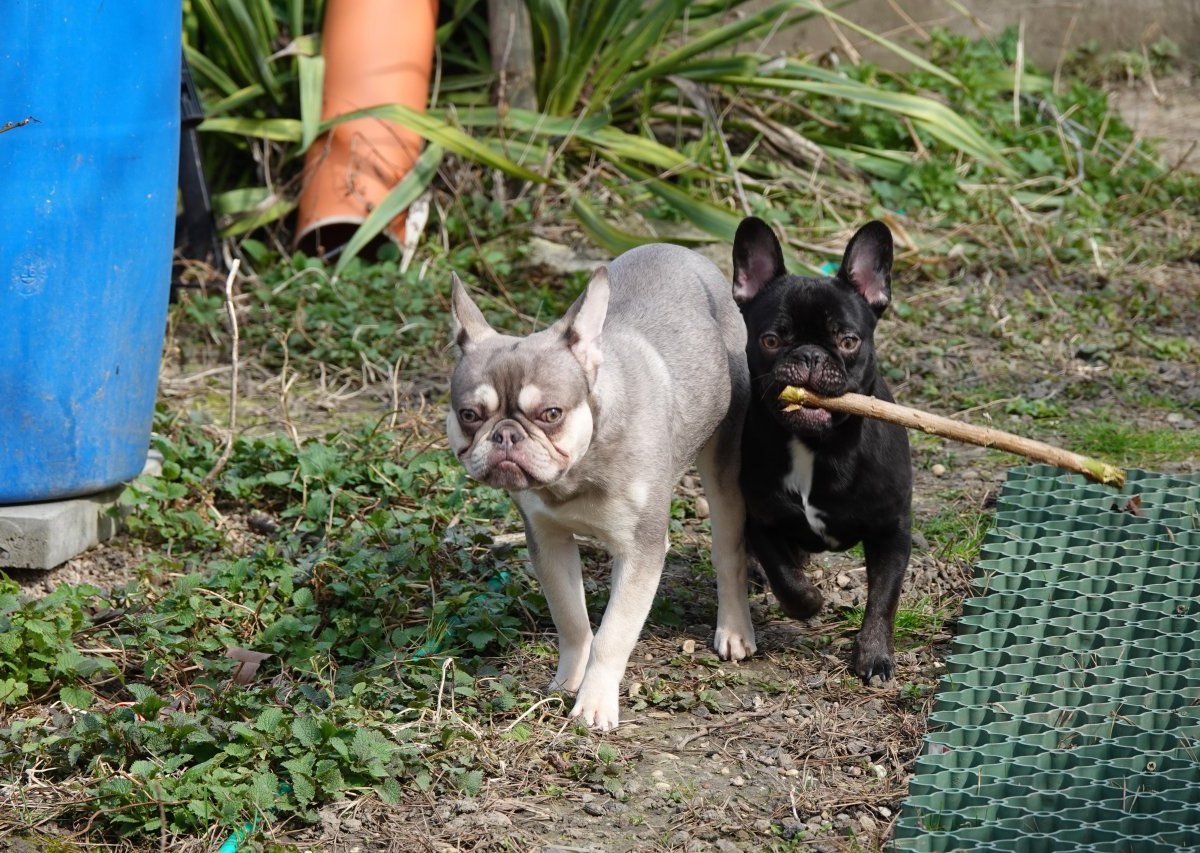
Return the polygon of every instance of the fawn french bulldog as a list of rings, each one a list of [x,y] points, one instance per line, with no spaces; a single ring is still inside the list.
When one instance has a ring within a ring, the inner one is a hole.
[[[456,276],[452,300],[454,337],[461,355],[453,373],[447,430],[451,446],[474,480],[508,490],[523,516],[533,569],[544,591],[558,635],[559,663],[550,688],[576,694],[571,715],[602,731],[618,726],[619,684],[653,600],[664,565],[672,489],[691,464],[697,464],[711,506],[712,560],[717,572],[718,608],[714,646],[721,658],[739,660],[755,653],[754,633],[748,606],[743,503],[738,484],[740,435],[750,389],[745,357],[745,329],[726,280],[712,263],[688,249],[658,243],[628,251],[594,274],[585,291],[560,320],[543,330],[520,338],[493,330]],[[595,633],[586,609],[576,533],[599,538],[613,558],[610,599]]]

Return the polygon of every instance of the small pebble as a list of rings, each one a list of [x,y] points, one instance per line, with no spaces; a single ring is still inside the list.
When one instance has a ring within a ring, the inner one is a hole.
[[[941,477],[945,475],[947,471],[946,466],[938,462],[931,467],[931,473],[936,477]]]
[[[694,639],[688,639],[683,642],[682,647],[683,653],[689,655],[694,654],[696,647],[696,643]]]
[[[584,812],[590,815],[599,817],[605,815],[607,810],[602,802],[587,802],[583,808]]]
[[[709,501],[704,497],[698,497],[695,502],[695,514],[698,519],[705,519],[709,517],[710,513]]]
[[[886,778],[887,773],[885,768],[881,765],[871,764],[870,767],[872,771],[880,780]]]
[[[628,697],[633,698],[639,696],[643,686],[640,681],[634,681],[630,683],[628,690]]]
[[[839,573],[836,577],[835,581],[838,587],[844,589],[848,588],[852,582],[850,577],[844,573]]]
[[[739,776],[735,776],[730,780],[730,784],[736,787],[741,787],[745,785],[746,781],[743,777]]]

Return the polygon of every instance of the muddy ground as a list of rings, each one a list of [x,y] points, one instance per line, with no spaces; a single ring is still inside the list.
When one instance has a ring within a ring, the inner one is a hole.
[[[319,827],[272,826],[264,837],[307,850],[488,850],[601,851],[810,849],[815,850],[879,849],[885,845],[900,808],[970,570],[969,546],[1013,458],[919,436],[914,442],[916,544],[901,606],[914,615],[907,633],[898,640],[898,678],[885,686],[867,688],[850,675],[846,664],[853,633],[842,611],[865,603],[865,573],[860,556],[827,554],[814,560],[814,578],[828,600],[824,613],[806,625],[784,618],[767,593],[755,591],[752,608],[758,633],[758,655],[740,664],[721,663],[709,649],[715,605],[712,578],[697,573],[705,513],[690,482],[680,486],[689,514],[675,538],[659,599],[626,674],[621,728],[605,736],[579,735],[556,700],[529,709],[530,736],[521,741],[494,730],[476,732],[490,753],[492,770],[479,796],[466,800],[415,798],[394,808],[367,798],[326,807]],[[1106,330],[1084,325],[1070,308],[1088,288],[1153,288],[1173,307],[1163,333],[1188,339],[1200,352],[1200,268],[1194,259],[1137,274],[1040,270],[1018,276],[963,275],[913,276],[894,283],[899,301],[926,308],[919,323],[891,317],[880,325],[881,351],[903,376],[895,395],[951,415],[927,397],[930,383],[959,391],[968,384],[996,402],[966,413],[966,418],[1021,432],[1044,428],[1021,414],[1005,415],[1003,402],[1015,392],[1033,398],[1070,399],[1070,388],[1089,383],[1084,413],[1194,436],[1200,411],[1200,369],[1132,347],[1097,362],[1092,346],[1105,344]],[[130,577],[141,547],[121,537],[49,573],[24,573],[20,580],[32,594],[65,582],[115,583]],[[961,305],[981,296],[985,312],[1047,325],[1037,358],[1004,345],[1004,322],[975,323]],[[553,666],[542,638],[531,638],[527,652],[496,663],[504,671],[536,685],[549,682]],[[390,408],[390,389],[366,388],[353,405],[373,420]],[[164,381],[167,397],[188,397],[188,378],[168,363]],[[1130,381],[1164,402],[1130,410]],[[1164,468],[1196,471],[1195,455],[1164,463]],[[595,581],[604,582],[604,562],[596,556],[589,563]],[[190,377],[220,366],[190,364]],[[248,403],[269,412],[269,399]],[[947,529],[947,516],[961,520]]]

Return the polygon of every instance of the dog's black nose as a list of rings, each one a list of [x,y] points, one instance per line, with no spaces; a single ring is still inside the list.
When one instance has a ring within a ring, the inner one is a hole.
[[[491,440],[498,446],[505,449],[510,448],[521,442],[524,438],[524,434],[516,425],[510,424],[499,424],[492,433]]]
[[[810,370],[815,369],[826,360],[826,352],[819,347],[813,346],[806,346],[800,348],[793,352],[792,358],[802,366]]]

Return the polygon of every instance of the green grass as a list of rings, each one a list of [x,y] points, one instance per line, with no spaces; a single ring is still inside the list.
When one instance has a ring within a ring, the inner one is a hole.
[[[1058,427],[1067,437],[1071,447],[1079,452],[1103,458],[1123,466],[1153,470],[1160,466],[1187,463],[1195,465],[1200,458],[1200,432],[1194,429],[1160,428],[1147,428],[1106,418],[1087,418],[1061,421]]]
[[[954,502],[958,492],[947,492],[940,496],[945,503],[941,511],[921,523],[920,528],[930,545],[931,552],[940,559],[972,563],[977,556],[984,538],[991,525],[991,514],[963,501]]]
[[[928,643],[933,637],[941,632],[944,625],[951,617],[951,611],[944,602],[938,602],[928,596],[923,596],[915,601],[902,601],[897,613],[895,625],[895,638],[900,639],[910,639],[916,644]],[[847,630],[857,631],[861,628],[865,614],[864,608],[848,608],[839,612],[840,618],[844,620]]]

